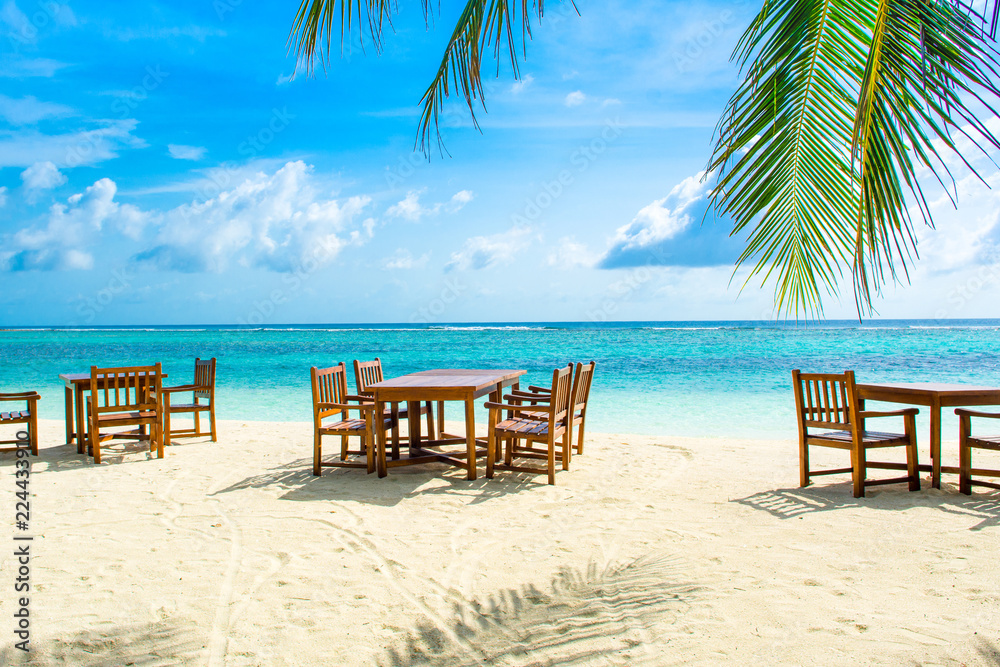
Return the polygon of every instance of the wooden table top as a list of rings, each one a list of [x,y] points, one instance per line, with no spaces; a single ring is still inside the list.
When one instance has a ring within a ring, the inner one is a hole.
[[[869,392],[906,394],[913,395],[933,395],[957,397],[991,395],[1000,395],[1000,387],[989,387],[969,385],[928,382],[924,383],[857,383],[857,388],[863,393]]]
[[[479,390],[496,385],[497,383],[511,380],[526,374],[526,370],[512,369],[433,369],[405,375],[390,379],[371,385],[371,389],[395,389],[418,388]]]

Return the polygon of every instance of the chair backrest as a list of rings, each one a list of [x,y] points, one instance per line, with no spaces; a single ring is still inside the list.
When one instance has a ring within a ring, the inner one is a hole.
[[[554,424],[565,422],[568,424],[567,417],[570,408],[571,388],[570,377],[572,370],[572,366],[568,366],[556,369],[553,373],[551,388],[552,407],[555,409],[550,418],[550,429]]]
[[[346,411],[342,408],[324,408],[319,405],[323,403],[333,403],[342,404],[346,403],[344,398],[347,394],[346,377],[346,366],[344,362],[332,367],[322,369],[311,367],[311,376],[314,420],[318,428],[323,418]]]
[[[852,432],[853,424],[857,423],[858,415],[854,371],[847,371],[842,374],[806,374],[794,369],[792,373],[796,405],[796,411],[800,435],[805,435],[809,427]]]
[[[209,360],[203,360],[196,358],[195,364],[194,385],[206,388],[194,390],[194,396],[197,398],[206,398],[212,400],[214,394],[216,359],[214,357]]]
[[[383,372],[380,358],[376,357],[373,361],[367,361],[361,362],[354,359],[354,370],[358,396],[370,395],[372,391],[368,388],[373,384],[383,381]]]
[[[91,366],[91,408],[95,413],[156,410],[158,398],[161,392],[162,374],[161,363],[150,366],[141,366],[106,368]]]
[[[573,384],[571,405],[574,415],[578,412],[585,413],[596,362],[592,361],[586,364],[577,363]]]

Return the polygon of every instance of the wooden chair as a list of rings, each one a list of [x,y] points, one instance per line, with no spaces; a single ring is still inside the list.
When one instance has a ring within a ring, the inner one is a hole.
[[[89,424],[90,446],[95,465],[101,463],[101,444],[111,438],[126,437],[149,441],[150,451],[156,450],[158,458],[164,458],[160,403],[162,375],[161,363],[149,366],[106,368],[91,367],[91,392],[87,404],[87,419]],[[105,429],[136,425],[137,431],[109,433]],[[149,434],[144,433],[147,426],[150,430]]]
[[[495,468],[532,473],[548,472],[548,484],[555,484],[555,457],[556,441],[562,441],[562,468],[568,469],[570,454],[569,434],[572,430],[573,413],[569,410],[570,398],[570,366],[554,370],[551,388],[551,398],[548,404],[524,405],[513,395],[504,396],[512,403],[486,402],[486,406],[489,410],[489,426],[487,446],[487,477],[492,479]],[[546,469],[512,465],[515,458],[546,459]],[[515,447],[515,440],[545,443],[545,450],[529,447]],[[546,413],[546,420],[521,416],[526,413]],[[505,440],[507,442],[502,465],[497,462]],[[501,421],[501,414],[505,410],[511,415]]]
[[[592,361],[587,364],[577,363],[572,378],[571,403],[573,407],[573,422],[578,428],[578,437],[575,447],[577,454],[582,454],[583,450],[585,422],[588,400],[596,362]],[[545,402],[551,396],[551,388],[530,385],[527,392],[517,391],[512,392],[513,396],[536,404],[540,402]],[[544,413],[533,414],[528,413],[524,415],[545,420],[548,416]],[[572,432],[570,438],[572,442]]]
[[[805,374],[793,369],[792,375],[799,435],[800,486],[806,487],[813,476],[847,473],[852,475],[854,497],[864,497],[866,486],[908,482],[910,491],[920,490],[915,420],[918,410],[914,408],[885,412],[862,411],[855,387],[854,371],[847,371],[843,374]],[[851,457],[851,467],[816,471],[809,468],[809,446],[818,446],[849,450]],[[902,415],[904,422],[904,434],[865,431],[865,419]],[[907,463],[869,462],[867,458],[867,450],[888,447],[905,447]],[[906,477],[874,480],[866,479],[868,468],[906,470]],[[810,428],[831,429],[822,433],[809,433]]]
[[[209,360],[196,359],[193,384],[162,388],[163,441],[165,445],[169,445],[172,437],[178,438],[195,437],[209,435],[212,442],[217,442],[214,393],[215,383],[216,357]],[[193,414],[193,428],[172,429],[171,414]],[[187,392],[192,393],[192,403],[173,404],[172,394]],[[208,412],[210,431],[200,431],[200,415],[203,411]],[[204,399],[208,403],[200,403]]]
[[[376,357],[373,361],[363,361],[354,360],[354,371],[357,390],[357,394],[371,400],[372,392],[368,387],[384,380],[383,370],[380,358]],[[399,436],[399,422],[409,418],[408,408],[404,407],[400,408],[397,403],[386,407],[386,414],[392,416],[393,422],[392,432],[393,454],[394,459],[399,459],[399,441],[409,441],[408,436]],[[426,415],[427,429],[427,434],[430,439],[436,438],[434,417],[431,402],[427,402],[418,406],[419,415]]]
[[[38,456],[37,409],[37,402],[41,396],[36,392],[21,392],[19,393],[0,393],[0,402],[25,401],[25,409],[0,412],[0,424],[25,424],[32,455]],[[0,445],[12,444],[17,445],[23,441],[16,439],[0,441]],[[16,447],[0,447],[0,451],[16,451]]]
[[[368,473],[376,471],[376,431],[374,419],[378,418],[374,413],[375,406],[367,397],[347,395],[346,365],[341,363],[336,366],[323,369],[312,367],[311,373],[314,425],[314,443],[313,474],[319,476],[323,467],[337,467],[366,468]],[[324,435],[341,436],[340,459],[333,461],[322,461],[322,439]],[[348,450],[348,439],[351,435],[360,438],[359,450]],[[349,455],[365,456],[365,462],[351,461]],[[323,419],[339,415],[339,420],[324,424]],[[388,428],[392,418],[382,415],[384,426]],[[359,411],[360,418],[350,418],[349,411]],[[347,401],[356,401],[359,405],[350,405]]]
[[[960,418],[959,436],[960,468],[960,492],[970,496],[972,486],[983,486],[995,489],[1000,489],[1000,484],[979,480],[972,480],[971,475],[994,477],[1000,477],[1000,470],[982,469],[973,469],[971,459],[972,449],[978,449],[1000,451],[1000,436],[973,436],[971,417],[981,418],[1000,419],[1000,414],[980,412],[959,408],[954,411]]]

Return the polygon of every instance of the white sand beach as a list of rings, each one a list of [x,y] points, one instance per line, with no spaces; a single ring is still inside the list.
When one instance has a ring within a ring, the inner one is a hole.
[[[847,475],[799,490],[795,442],[590,434],[584,454],[549,487],[543,477],[499,472],[493,480],[466,481],[463,471],[440,465],[392,469],[385,480],[359,470],[325,469],[323,477],[312,476],[310,424],[222,421],[217,444],[201,439],[175,443],[159,461],[134,444],[112,446],[99,467],[63,444],[63,423],[41,423],[42,456],[33,459],[31,645],[28,656],[12,648],[13,562],[10,537],[0,550],[2,664],[73,665],[669,665],[680,664],[835,665],[999,665],[1000,650],[1000,493],[957,494],[957,481],[948,475],[943,489],[908,493],[903,485],[875,487],[866,499],[852,499]],[[13,514],[14,454],[0,454],[0,494]]]

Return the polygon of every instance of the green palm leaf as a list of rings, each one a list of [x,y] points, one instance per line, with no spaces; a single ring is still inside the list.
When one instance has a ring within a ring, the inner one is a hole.
[[[954,181],[942,152],[958,152],[953,136],[969,125],[976,146],[1000,144],[969,106],[1000,97],[996,87],[997,55],[982,31],[983,17],[958,10],[952,3],[929,0],[786,0],[768,3],[744,35],[734,56],[747,68],[746,80],[733,96],[718,128],[718,139],[711,165],[722,173],[712,199],[718,209],[734,217],[734,233],[747,232],[749,244],[737,263],[755,262],[749,277],[775,278],[776,305],[779,313],[813,315],[822,313],[822,292],[836,293],[838,281],[847,269],[852,273],[858,314],[870,314],[882,285],[908,275],[908,263],[917,255],[911,205],[915,205],[925,223],[933,224],[917,171],[926,166],[943,187]]]

